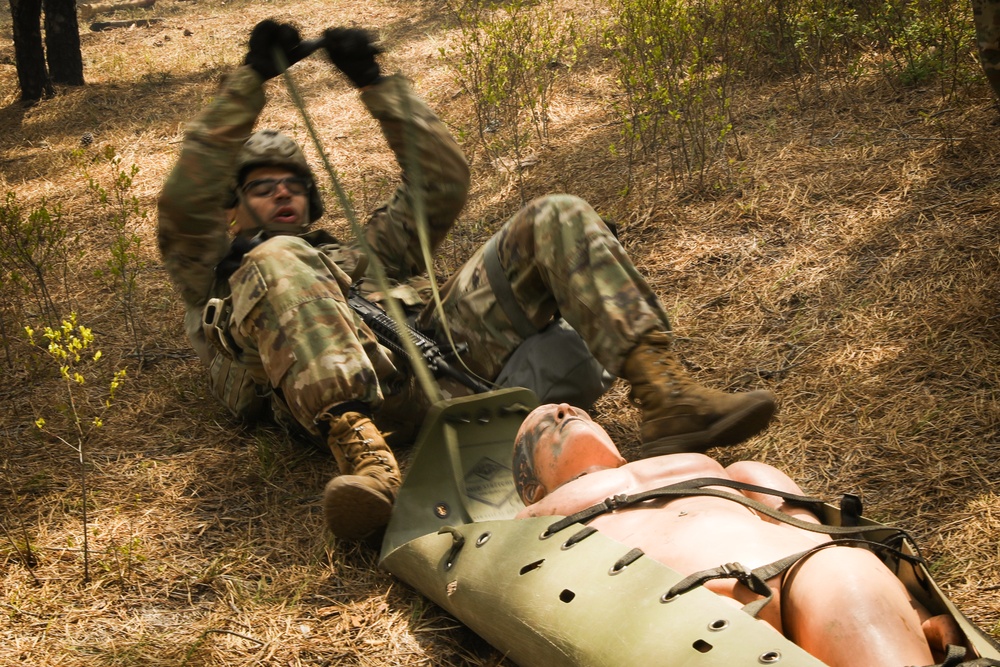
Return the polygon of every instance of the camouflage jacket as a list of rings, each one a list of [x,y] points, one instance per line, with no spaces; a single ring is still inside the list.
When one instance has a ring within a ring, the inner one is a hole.
[[[229,296],[229,281],[217,279],[216,266],[228,254],[231,242],[224,205],[233,182],[235,157],[250,134],[265,102],[261,79],[250,67],[242,66],[230,75],[212,101],[187,128],[178,161],[166,181],[158,201],[158,245],[169,276],[180,292],[186,308],[185,329],[202,362],[209,368],[214,393],[236,416],[245,417],[258,413],[270,394],[268,387],[254,386],[237,362],[224,358],[208,341],[201,324],[204,307],[210,298]],[[420,306],[427,298],[427,281],[417,238],[407,170],[412,167],[419,169],[424,188],[423,200],[433,248],[445,238],[466,201],[469,184],[468,164],[447,128],[427,106],[413,94],[404,78],[388,76],[361,92],[361,100],[376,119],[404,174],[393,195],[369,217],[364,229],[365,239],[381,262],[393,284],[391,294],[410,306]],[[319,228],[302,235],[356,280],[363,278],[367,261],[355,243],[343,243]],[[363,289],[376,302],[379,298],[366,279]],[[416,160],[407,160],[409,147],[415,148]]]

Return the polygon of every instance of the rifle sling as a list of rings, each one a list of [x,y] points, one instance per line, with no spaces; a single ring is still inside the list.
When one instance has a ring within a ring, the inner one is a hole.
[[[539,331],[531,322],[516,300],[510,283],[501,265],[498,250],[498,235],[494,234],[486,244],[484,248],[484,263],[489,283],[496,300],[520,337],[526,339]]]

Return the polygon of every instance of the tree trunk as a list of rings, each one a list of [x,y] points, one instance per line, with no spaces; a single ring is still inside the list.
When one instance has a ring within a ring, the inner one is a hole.
[[[16,69],[23,102],[36,102],[44,96],[51,97],[54,93],[46,68],[40,27],[41,13],[41,0],[10,0]]]
[[[981,64],[987,79],[997,97],[1000,98],[1000,0],[971,0],[973,10],[978,50]]]
[[[82,56],[75,0],[44,0],[44,13],[45,43],[48,67],[53,82],[68,85],[84,85]]]

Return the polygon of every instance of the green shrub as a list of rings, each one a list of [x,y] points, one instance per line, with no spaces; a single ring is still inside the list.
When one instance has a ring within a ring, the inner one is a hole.
[[[142,326],[141,303],[137,296],[137,278],[146,265],[141,255],[141,238],[136,232],[136,228],[148,217],[134,191],[134,180],[139,172],[139,167],[133,164],[129,169],[122,166],[122,159],[113,147],[105,147],[103,158],[111,167],[110,184],[107,188],[96,178],[85,172],[88,182],[88,188],[112,231],[109,256],[104,267],[95,272],[98,278],[103,278],[117,297],[127,332],[131,335],[137,351],[140,346],[140,333]]]
[[[617,66],[618,80],[623,92],[623,100],[617,109],[623,125],[622,137],[631,165],[643,154],[654,156],[656,178],[663,169],[658,157],[664,153],[668,156],[668,168],[674,180],[704,175],[706,168],[721,154],[726,145],[731,127],[728,116],[730,100],[731,70],[727,62],[718,56],[724,47],[718,27],[727,19],[723,5],[714,1],[690,3],[685,0],[612,0],[614,19],[605,34],[605,42]]]
[[[523,202],[525,198],[522,176],[523,163],[533,143],[543,144],[548,138],[548,113],[554,83],[560,72],[570,68],[575,62],[581,44],[572,14],[557,14],[551,2],[531,6],[523,0],[515,0],[498,8],[474,3],[451,7],[463,38],[453,49],[442,49],[441,54],[453,69],[461,86],[473,99],[477,135],[485,152],[496,165],[511,172],[517,178]]]
[[[0,207],[0,332],[8,364],[13,364],[9,347],[12,341],[10,332],[19,328],[25,317],[25,309],[34,312],[33,317],[54,326],[61,318],[57,292],[67,293],[69,259],[78,246],[76,237],[69,235],[62,221],[60,205],[49,206],[44,199],[39,206],[30,212],[23,209],[13,191],[8,191]]]

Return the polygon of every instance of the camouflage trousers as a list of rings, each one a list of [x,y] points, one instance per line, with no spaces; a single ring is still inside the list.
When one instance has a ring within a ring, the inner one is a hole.
[[[256,384],[271,386],[297,422],[312,433],[317,434],[316,419],[332,407],[354,400],[375,408],[383,402],[378,378],[390,379],[398,373],[387,351],[378,344],[374,335],[347,304],[346,295],[351,284],[350,277],[322,252],[298,236],[276,236],[257,246],[246,254],[239,269],[230,278],[232,305],[230,332],[241,353],[239,361],[247,366]]]
[[[275,237],[249,251],[231,281],[233,308],[230,330],[256,383],[274,387],[298,423],[317,434],[317,419],[339,405],[360,402],[377,411],[385,404],[380,382],[387,387],[401,378],[390,353],[379,345],[370,329],[351,311],[346,299],[351,279],[325,254],[299,237]],[[620,374],[624,359],[645,332],[668,327],[667,319],[654,294],[598,214],[583,199],[556,194],[533,201],[504,224],[497,236],[497,253],[516,299],[532,324],[541,329],[557,312],[579,331],[594,355],[613,374]],[[470,369],[489,381],[498,375],[508,355],[522,342],[491,290],[484,263],[484,246],[441,288],[445,321],[455,341],[469,346],[463,359]],[[444,333],[440,316],[430,303],[417,318],[419,328]],[[417,417],[424,406],[418,401],[412,405]]]
[[[619,376],[625,357],[646,331],[668,328],[667,318],[654,294],[598,213],[585,200],[569,195],[551,195],[534,200],[509,219],[497,233],[497,254],[514,296],[527,318],[539,330],[558,313],[581,334],[593,354],[610,373]],[[488,248],[484,244],[441,289],[446,323],[456,340],[466,343],[469,349],[467,365],[485,378],[496,378],[509,354],[523,341],[495,297],[487,276],[484,255]],[[442,325],[432,307],[427,307],[418,320],[419,327],[440,330]]]

